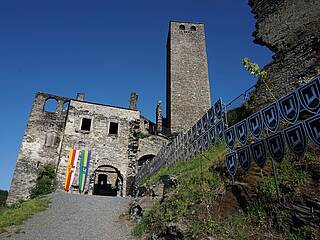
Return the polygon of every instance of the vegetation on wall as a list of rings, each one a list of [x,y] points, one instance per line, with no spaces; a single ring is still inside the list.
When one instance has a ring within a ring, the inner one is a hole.
[[[45,165],[39,169],[35,187],[31,190],[31,198],[35,198],[35,197],[43,195],[48,194],[54,191],[55,187],[55,182],[54,184],[56,174],[55,167],[53,164],[47,164]]]
[[[141,139],[146,138],[152,135],[148,133],[139,132],[137,135],[137,137]]]
[[[243,105],[239,107],[231,110],[227,112],[228,127],[229,126],[231,126],[239,122],[243,119],[249,116],[250,115],[250,111],[246,108],[246,105]]]
[[[0,190],[0,207],[5,205],[6,200],[8,195],[8,191]]]
[[[243,65],[246,71],[247,71],[256,77],[263,79],[267,78],[268,74],[265,70],[261,70],[258,64],[250,61],[252,60],[248,59],[250,58],[245,57],[242,61],[242,65]]]

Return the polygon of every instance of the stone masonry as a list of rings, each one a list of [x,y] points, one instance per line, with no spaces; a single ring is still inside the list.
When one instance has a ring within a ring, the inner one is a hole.
[[[271,0],[249,0],[249,4],[256,19],[256,30],[253,34],[255,38],[255,43],[268,47],[274,53],[272,62],[265,66],[264,70],[268,71],[268,77],[265,81],[267,86],[260,80],[258,81],[256,91],[252,100],[255,104],[250,104],[253,112],[274,99],[267,88],[269,88],[276,98],[298,87],[320,73],[320,1],[316,0],[281,0],[277,1]]]
[[[9,193],[7,201],[7,204],[11,204],[15,202],[19,199],[25,199],[30,196],[30,191],[34,185],[37,177],[37,171],[42,165],[50,163],[57,165],[59,161],[60,149],[64,130],[67,111],[63,109],[63,104],[69,101],[69,99],[43,93],[37,93],[33,105],[22,141]],[[57,102],[57,107],[55,112],[47,112],[44,110],[45,102],[51,99],[55,99]],[[56,136],[54,143],[49,146],[46,146],[46,139],[52,134]]]
[[[131,123],[138,120],[140,117],[140,113],[136,111],[103,105],[71,100],[69,107],[68,115],[65,128],[61,151],[61,155],[57,173],[57,185],[59,189],[63,190],[66,170],[68,162],[67,156],[70,148],[85,149],[91,149],[91,167],[89,170],[89,176],[93,174],[94,170],[103,165],[111,165],[120,171],[124,180],[123,184],[123,188],[126,189],[126,181],[129,163],[130,161],[134,161],[134,159],[128,157],[128,152],[129,140],[132,136]],[[91,119],[92,122],[90,131],[84,131],[80,129],[82,118]],[[118,134],[109,134],[110,123],[118,123]],[[74,179],[73,185],[77,186],[77,174]],[[120,193],[120,195],[125,195],[125,193]]]
[[[91,158],[88,178],[88,182],[95,176],[95,172],[98,168],[105,167],[111,167],[119,172],[121,180],[121,188],[118,192],[119,197],[128,195],[132,192],[132,188],[137,169],[138,151],[141,158],[141,152],[150,155],[150,151],[145,151],[145,149],[152,149],[151,153],[155,155],[163,144],[167,141],[165,137],[159,136],[153,136],[158,142],[150,141],[140,140],[138,136],[142,129],[140,125],[141,116],[139,111],[118,107],[84,101],[84,94],[79,95],[77,99],[71,99],[43,93],[37,93],[35,98],[22,142],[7,202],[8,205],[15,203],[18,199],[29,199],[31,189],[35,186],[35,182],[39,168],[44,165],[50,163],[54,164],[57,168],[57,178],[56,176],[57,190],[63,190],[66,173],[66,169],[68,162],[67,156],[71,147],[80,150],[90,149],[91,153]],[[54,100],[58,104],[54,112],[48,112],[44,109],[49,100]],[[78,175],[79,171],[76,171],[75,177],[71,187],[71,192],[77,193],[78,185]],[[84,119],[90,119],[90,125],[89,129],[83,130],[82,128]],[[116,133],[110,131],[111,124],[116,125],[117,127]],[[86,189],[88,194],[92,194],[89,183]],[[80,161],[78,161],[77,170],[79,167]],[[111,173],[108,179],[112,180]],[[144,117],[142,121],[148,121]],[[148,125],[155,124],[150,122]],[[143,129],[145,132],[149,129]]]
[[[188,129],[210,108],[211,104],[210,89],[208,75],[208,69],[204,28],[204,24],[197,23],[177,22],[170,22],[167,46],[167,116],[172,134]]]

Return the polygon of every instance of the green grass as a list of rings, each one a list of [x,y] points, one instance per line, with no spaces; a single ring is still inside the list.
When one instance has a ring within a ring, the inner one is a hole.
[[[281,190],[288,192],[287,195],[289,194],[292,197],[296,196],[299,192],[299,187],[303,186],[308,182],[310,177],[308,172],[295,168],[295,158],[289,155],[282,163],[276,164],[278,184],[281,192]],[[271,201],[269,200],[275,201],[277,196],[276,193],[276,187],[273,176],[270,175],[263,177],[258,193],[261,200],[266,201]]]
[[[194,203],[200,203],[205,204],[213,201],[216,196],[213,192],[222,187],[223,183],[220,178],[217,172],[211,171],[210,167],[224,157],[226,149],[224,144],[219,143],[214,147],[210,147],[208,151],[204,152],[202,155],[198,155],[189,161],[188,162],[182,161],[172,168],[164,167],[152,176],[144,179],[143,183],[149,186],[156,184],[162,175],[173,175],[177,177],[178,185],[173,191],[175,193],[166,198],[164,202],[155,204],[153,207],[134,228],[133,233],[136,236],[142,236],[144,232],[149,229],[160,231],[164,230],[166,225],[171,222],[177,222],[183,216],[187,218],[191,208]],[[190,235],[197,235],[198,228],[192,225],[190,227]],[[193,223],[206,228],[206,224],[201,223],[201,220],[200,223]]]
[[[46,198],[42,197],[38,197],[30,200],[15,204],[14,206],[8,207],[4,207],[0,208],[0,233],[5,232],[5,228],[9,226],[22,224],[25,220],[31,216],[36,213],[44,210],[48,208],[49,204],[49,200]]]
[[[156,173],[149,177],[146,177],[141,183],[150,187],[155,184],[159,182],[161,176],[168,175],[172,175],[180,177],[181,180],[186,179],[180,176],[186,175],[195,174],[194,177],[199,175],[199,171],[208,173],[208,169],[212,164],[213,162],[223,158],[226,152],[226,148],[224,144],[220,143],[214,146],[210,146],[208,150],[201,155],[198,155],[189,161],[181,161],[177,163],[178,164],[171,168],[165,166],[159,169]]]
[[[207,151],[202,154],[195,157],[188,162],[182,161],[172,168],[164,167],[153,175],[143,180],[143,184],[150,187],[158,183],[162,175],[172,175],[176,177],[178,184],[176,188],[169,189],[163,201],[157,202],[135,227],[133,231],[134,235],[139,237],[153,233],[157,234],[164,231],[168,223],[176,223],[181,224],[186,227],[186,235],[187,239],[207,239],[208,236],[218,236],[222,238],[243,240],[250,239],[257,234],[262,238],[266,233],[279,239],[316,239],[308,237],[318,233],[313,229],[306,229],[302,228],[295,231],[290,230],[290,213],[282,205],[278,204],[276,190],[276,186],[272,174],[262,176],[258,179],[260,183],[255,196],[249,204],[247,209],[237,214],[229,216],[223,219],[217,218],[216,213],[214,208],[206,208],[209,206],[215,206],[214,203],[219,197],[219,193],[223,193],[225,189],[224,177],[217,172],[223,161],[226,152],[226,148],[224,144],[220,143],[210,147]],[[301,190],[308,185],[311,179],[309,173],[296,165],[299,159],[288,154],[281,164],[276,164],[278,182],[281,196],[287,199],[293,199],[300,196]],[[313,161],[319,158],[317,155],[311,152],[306,152],[306,161]]]

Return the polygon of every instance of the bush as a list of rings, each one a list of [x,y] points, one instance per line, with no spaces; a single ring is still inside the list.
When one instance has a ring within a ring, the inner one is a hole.
[[[8,193],[8,191],[0,190],[0,207],[5,205]]]
[[[56,175],[55,168],[53,164],[48,164],[39,170],[38,174],[38,178],[37,178],[35,187],[31,190],[31,198],[34,198],[38,196],[48,194],[54,191],[55,186],[54,185],[54,180]]]
[[[250,113],[246,107],[245,103],[244,105],[241,106],[233,109],[227,112],[227,118],[229,127],[230,126],[232,126],[244,119],[250,115]]]

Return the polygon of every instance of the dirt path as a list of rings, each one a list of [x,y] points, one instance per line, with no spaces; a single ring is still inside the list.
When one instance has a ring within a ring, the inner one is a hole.
[[[55,240],[75,239],[78,240],[85,239],[126,240],[133,239],[130,233],[131,231],[127,221],[121,215],[127,212],[129,199],[117,197],[89,196],[61,193],[55,193],[51,195],[52,201],[48,210],[36,214],[22,225],[14,228],[16,233],[12,234],[5,234],[8,236],[0,236],[1,239]]]

